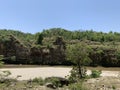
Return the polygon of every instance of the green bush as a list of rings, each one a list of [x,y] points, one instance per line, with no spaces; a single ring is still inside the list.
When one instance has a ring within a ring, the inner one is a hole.
[[[114,86],[111,87],[113,88],[111,89],[116,90],[116,87]]]
[[[92,70],[91,75],[89,75],[93,78],[96,78],[100,77],[101,73],[102,73],[101,70]]]
[[[71,71],[69,72],[72,74],[68,75],[67,79],[68,77],[69,83],[74,83],[78,81],[79,80],[78,69],[79,68],[73,67]]]
[[[35,83],[36,83],[40,85],[44,85],[44,81],[40,76],[39,78],[35,78],[31,81]]]
[[[83,79],[84,80],[86,78],[88,78],[88,76],[86,72],[87,72],[86,68],[82,67],[81,72],[82,70],[82,78],[80,78],[79,71],[80,70],[76,67],[73,67],[71,71],[70,70],[70,75],[67,76],[67,77],[69,81],[69,83],[74,83],[79,81]]]
[[[47,83],[51,83],[56,87],[61,87],[61,85],[60,80],[56,77],[49,77],[45,79],[46,84]]]

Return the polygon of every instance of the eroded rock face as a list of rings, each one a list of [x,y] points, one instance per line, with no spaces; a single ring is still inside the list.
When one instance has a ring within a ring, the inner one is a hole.
[[[45,47],[41,47],[39,48],[35,47],[31,48],[30,53],[30,57],[34,60],[33,63],[40,64],[48,64],[52,65],[57,64],[62,64],[65,60],[65,51],[60,50],[57,46],[54,46],[49,48]]]
[[[65,52],[66,46],[65,48],[65,43],[61,37],[57,38],[51,47],[37,45],[29,47],[25,46],[22,42],[12,35],[9,35],[5,37],[0,40],[0,55],[4,55],[5,59],[5,63],[23,64],[49,64],[53,65],[58,64],[62,64],[65,60]]]
[[[66,56],[65,52],[66,48],[66,43],[63,39],[62,37],[58,37],[49,44],[52,44],[47,46],[41,45],[36,45],[36,43],[33,47],[33,45],[27,46],[14,36],[13,35],[10,35],[6,36],[0,36],[0,55],[4,55],[5,59],[5,63],[14,64],[41,64],[56,65],[65,64],[65,65],[69,64],[73,64],[66,61]],[[91,64],[93,66],[101,65],[104,66],[120,66],[120,62],[119,57],[120,59],[119,52],[117,57],[116,55],[116,50],[113,48],[101,48],[99,47],[95,48],[94,46],[93,51],[94,52],[91,52],[89,57],[90,57],[92,61]]]
[[[49,49],[46,48],[46,47],[33,47],[30,49],[30,58],[33,59],[31,60],[33,64],[34,63],[34,64],[45,64],[46,60],[48,60],[49,59]],[[33,60],[33,61],[32,60]]]
[[[8,38],[6,39],[2,38],[4,39],[4,41],[2,40],[0,44],[0,53],[2,56],[3,54],[5,58],[5,62],[8,63],[14,63],[12,62],[17,63],[21,63],[20,59],[21,60],[25,60],[28,59],[29,55],[29,49],[25,46],[17,39],[12,35],[6,36]],[[16,58],[11,58],[14,57]],[[26,61],[25,62],[26,64]]]
[[[65,43],[61,37],[57,38],[51,47],[47,47],[41,46],[40,45],[32,47],[30,51],[30,57],[34,60],[33,63],[38,64],[50,64],[48,65],[62,64],[65,60],[65,51],[66,47]]]

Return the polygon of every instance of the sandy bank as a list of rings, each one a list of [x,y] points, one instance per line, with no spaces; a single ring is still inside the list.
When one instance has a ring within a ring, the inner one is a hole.
[[[52,76],[64,77],[70,74],[69,71],[70,73],[71,68],[70,67],[66,68],[68,67],[37,67],[35,68],[12,68],[0,69],[1,70],[8,70],[12,73],[11,77],[17,77],[15,76],[19,75],[23,76],[18,79],[21,80],[26,80],[31,79],[36,77],[40,77],[44,78]],[[102,71],[102,75],[100,76],[113,76],[117,77],[120,71]],[[90,74],[90,70],[89,71],[88,69],[87,74]]]

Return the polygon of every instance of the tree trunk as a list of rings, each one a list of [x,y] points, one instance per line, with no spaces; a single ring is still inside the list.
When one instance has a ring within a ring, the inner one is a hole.
[[[82,78],[83,78],[82,71],[82,67],[79,61],[78,66],[79,73],[78,71],[79,74],[79,77]]]

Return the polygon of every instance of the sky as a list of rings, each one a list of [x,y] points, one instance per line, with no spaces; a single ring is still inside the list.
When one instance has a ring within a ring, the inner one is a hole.
[[[0,0],[0,29],[9,29],[18,30],[24,32],[34,33],[38,32],[42,32],[43,29],[58,28],[63,28],[69,30],[90,30],[106,32],[112,31],[115,32],[120,32],[120,0]]]

